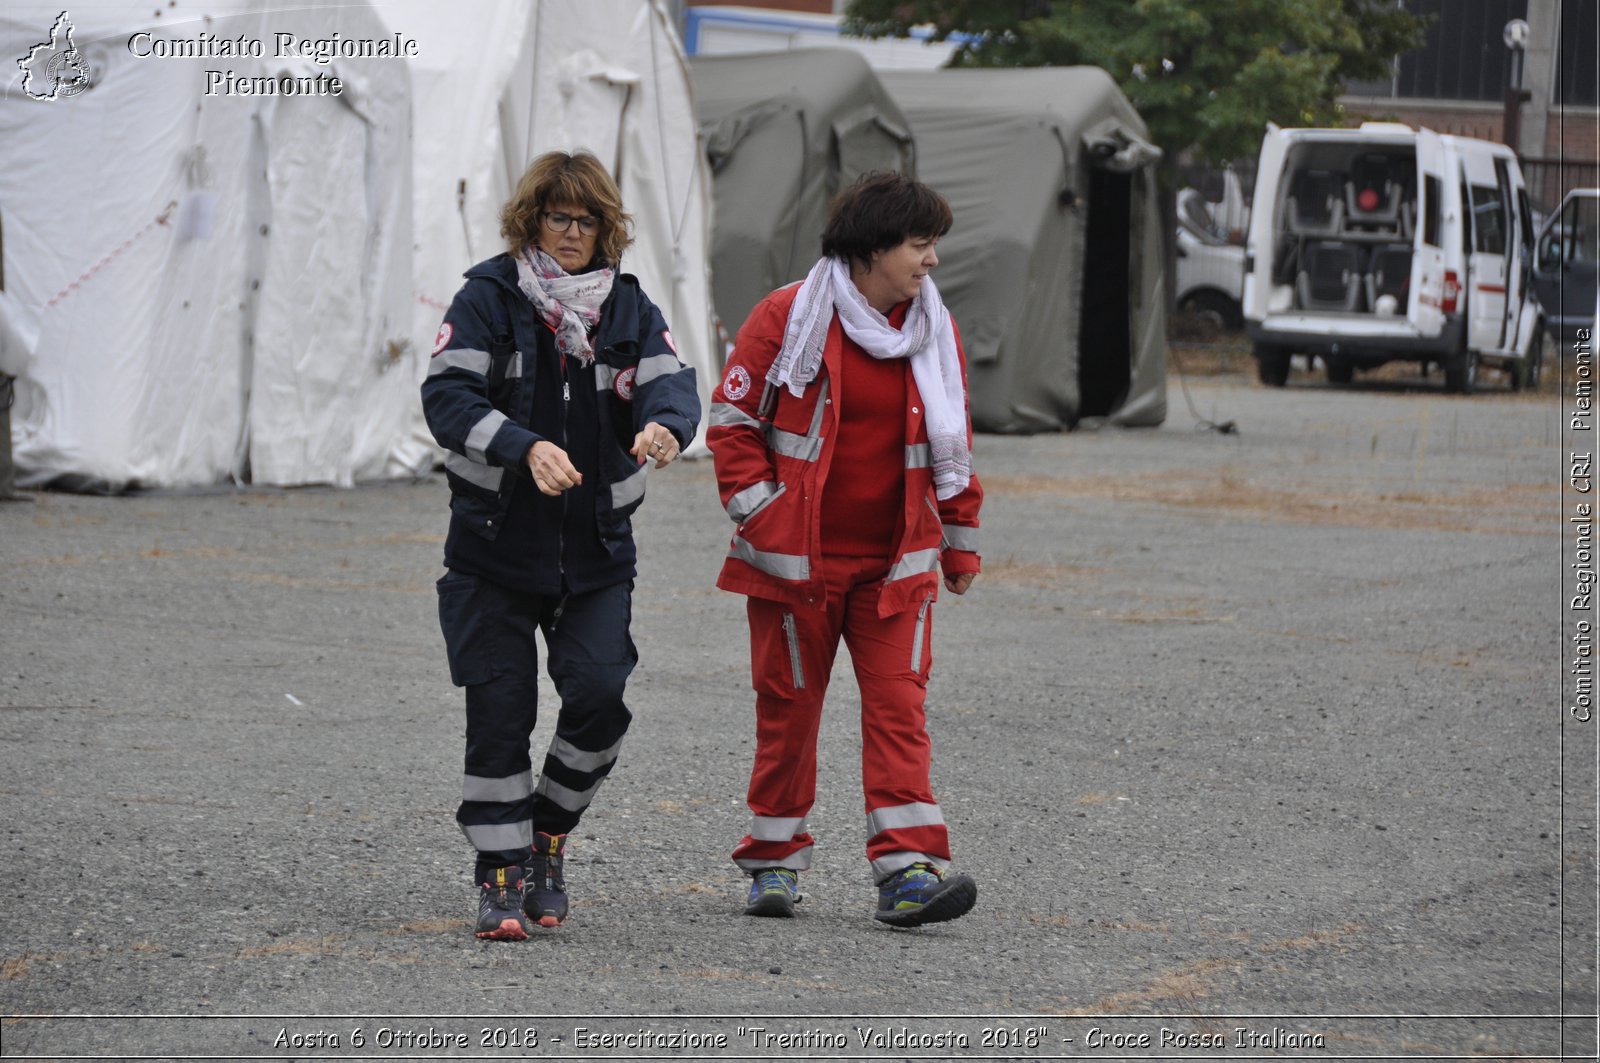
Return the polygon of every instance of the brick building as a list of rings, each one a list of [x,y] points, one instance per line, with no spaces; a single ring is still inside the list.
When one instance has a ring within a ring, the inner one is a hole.
[[[1408,9],[1434,18],[1422,48],[1398,57],[1388,82],[1353,84],[1341,99],[1353,123],[1364,118],[1391,119],[1448,133],[1510,143],[1520,154],[1533,196],[1541,209],[1551,209],[1570,188],[1600,184],[1600,97],[1597,93],[1597,55],[1600,51],[1599,0],[1400,0]],[[1527,21],[1529,33],[1521,58],[1520,82],[1527,98],[1513,117],[1506,103],[1507,90],[1518,75],[1517,57],[1504,41],[1505,26],[1514,18]]]

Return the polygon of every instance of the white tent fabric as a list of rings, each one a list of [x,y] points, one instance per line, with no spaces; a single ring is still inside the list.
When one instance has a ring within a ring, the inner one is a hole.
[[[379,0],[379,11],[391,30],[422,41],[421,53],[409,60],[413,78],[415,290],[411,343],[429,347],[445,310],[471,264],[504,250],[497,214],[528,164],[543,151],[589,149],[609,167],[635,220],[635,242],[623,257],[622,268],[638,277],[645,292],[663,309],[680,357],[697,369],[705,406],[722,366],[709,285],[710,181],[696,132],[687,65],[668,13],[658,0],[499,0],[473,5],[473,33],[462,32],[460,10],[428,0]],[[433,445],[418,411],[408,446],[432,451]],[[702,423],[701,437],[687,453],[704,453]]]
[[[208,59],[134,55],[127,45],[132,34],[146,30],[156,39],[214,37],[271,41],[277,32],[304,38],[378,38],[385,29],[366,4],[284,7],[240,0],[173,0],[159,9],[125,4],[73,8],[74,41],[91,67],[92,87],[78,95],[46,101],[29,97],[14,61],[0,77],[0,136],[7,162],[0,170],[0,210],[7,370],[20,369],[13,417],[19,484],[60,483],[92,489],[193,486],[246,478],[264,484],[350,483],[394,473],[394,441],[406,433],[427,348],[408,343],[411,233],[408,71],[399,59],[336,59],[324,66],[293,57]],[[245,78],[331,74],[346,82],[343,96],[206,95],[206,69],[222,66]],[[12,61],[48,38],[61,6],[26,1],[8,4],[0,26],[0,56]]]

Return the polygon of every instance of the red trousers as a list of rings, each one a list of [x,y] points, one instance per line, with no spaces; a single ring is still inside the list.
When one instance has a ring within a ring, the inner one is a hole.
[[[747,800],[754,817],[752,827],[733,852],[734,861],[747,872],[774,866],[805,870],[810,868],[814,842],[805,822],[815,800],[817,738],[826,689],[841,635],[850,653],[861,695],[862,776],[867,824],[867,855],[878,881],[917,861],[945,868],[950,858],[947,828],[930,786],[931,745],[925,727],[926,683],[931,666],[932,596],[918,607],[883,617],[878,616],[879,593],[889,567],[886,559],[824,556],[825,609],[796,609],[754,596],[748,599],[753,685],[756,692],[757,744]]]

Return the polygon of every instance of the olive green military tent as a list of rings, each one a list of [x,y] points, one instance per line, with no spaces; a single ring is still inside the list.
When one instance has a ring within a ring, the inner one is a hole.
[[[732,336],[758,300],[775,288],[804,277],[820,253],[820,238],[831,196],[863,173],[877,169],[913,173],[913,153],[908,124],[860,53],[842,49],[803,49],[791,51],[696,58],[690,62],[696,115],[713,173],[713,224],[712,247],[713,302],[725,329]]]
[[[968,357],[973,421],[977,429],[996,432],[1032,432],[1070,428],[1089,418],[1128,426],[1159,424],[1165,418],[1166,320],[1161,227],[1153,163],[1160,157],[1138,115],[1107,73],[1097,67],[989,70],[969,69],[880,73],[881,80],[909,119],[916,145],[918,177],[947,196],[955,215],[955,226],[937,247],[941,263],[933,275],[960,330]]]

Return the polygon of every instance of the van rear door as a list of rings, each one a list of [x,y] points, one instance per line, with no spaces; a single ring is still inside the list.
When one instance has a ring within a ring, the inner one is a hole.
[[[1244,281],[1242,307],[1245,318],[1259,322],[1267,318],[1278,237],[1278,204],[1281,199],[1283,172],[1289,142],[1287,132],[1269,123],[1259,156],[1246,245],[1248,267]]]
[[[1416,154],[1418,169],[1417,204],[1410,290],[1406,311],[1408,320],[1420,336],[1438,337],[1445,324],[1446,245],[1450,240],[1460,241],[1449,208],[1450,183],[1446,179],[1446,149],[1438,134],[1421,128],[1416,135]],[[1449,312],[1455,312],[1455,295],[1451,294]]]

